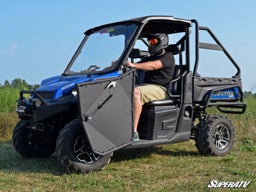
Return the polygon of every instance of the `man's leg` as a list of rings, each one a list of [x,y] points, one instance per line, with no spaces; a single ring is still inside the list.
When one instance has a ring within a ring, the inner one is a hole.
[[[138,141],[139,140],[139,136],[137,130],[140,117],[142,110],[142,106],[146,103],[153,101],[167,98],[168,96],[166,92],[166,89],[163,87],[156,85],[146,84],[148,85],[145,85],[139,86],[134,89],[134,109],[133,113],[134,129],[134,141]]]
[[[138,125],[140,117],[142,110],[141,92],[140,91],[138,88],[135,88],[134,91],[134,112],[133,116],[134,120],[134,132],[137,132]]]

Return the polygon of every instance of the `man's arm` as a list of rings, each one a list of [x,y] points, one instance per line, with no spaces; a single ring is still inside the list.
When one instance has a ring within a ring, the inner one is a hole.
[[[156,70],[164,68],[164,67],[163,63],[159,60],[154,60],[156,61],[151,61],[139,63],[134,63],[127,61],[126,60],[126,65],[133,68],[140,70],[144,70],[149,71]]]

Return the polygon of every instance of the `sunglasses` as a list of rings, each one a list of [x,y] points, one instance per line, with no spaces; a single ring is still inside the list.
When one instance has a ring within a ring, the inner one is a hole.
[[[152,46],[157,45],[159,42],[160,41],[156,38],[151,38],[153,39],[148,39],[148,43]]]

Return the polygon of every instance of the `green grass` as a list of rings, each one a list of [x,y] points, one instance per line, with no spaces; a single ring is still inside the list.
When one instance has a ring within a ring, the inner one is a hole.
[[[193,141],[183,143],[153,147],[144,149],[122,150],[115,153],[110,164],[106,166],[104,170],[88,174],[69,174],[65,172],[57,161],[54,155],[46,159],[24,159],[16,152],[10,143],[5,142],[0,144],[0,191],[98,191],[194,191],[215,191],[206,188],[211,180],[228,181],[252,181],[244,191],[256,191],[256,171],[255,167],[256,163],[256,155],[255,144],[256,140],[250,139],[249,144],[247,140],[241,139],[236,141],[234,149],[229,155],[222,157],[211,157],[213,156],[203,157],[198,154]],[[233,189],[233,191],[242,191],[242,189]],[[222,188],[217,191],[222,191]]]
[[[0,141],[7,141],[11,139],[12,135],[12,131],[18,120],[18,118],[16,112],[0,112]]]
[[[0,112],[11,112],[15,110],[16,108],[16,102],[19,96],[19,90],[15,88],[1,88],[0,86]]]

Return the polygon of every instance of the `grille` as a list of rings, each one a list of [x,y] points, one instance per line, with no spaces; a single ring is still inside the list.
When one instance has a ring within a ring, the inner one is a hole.
[[[39,90],[38,94],[44,99],[52,99],[54,95],[54,92],[45,92],[47,91],[40,92]]]

